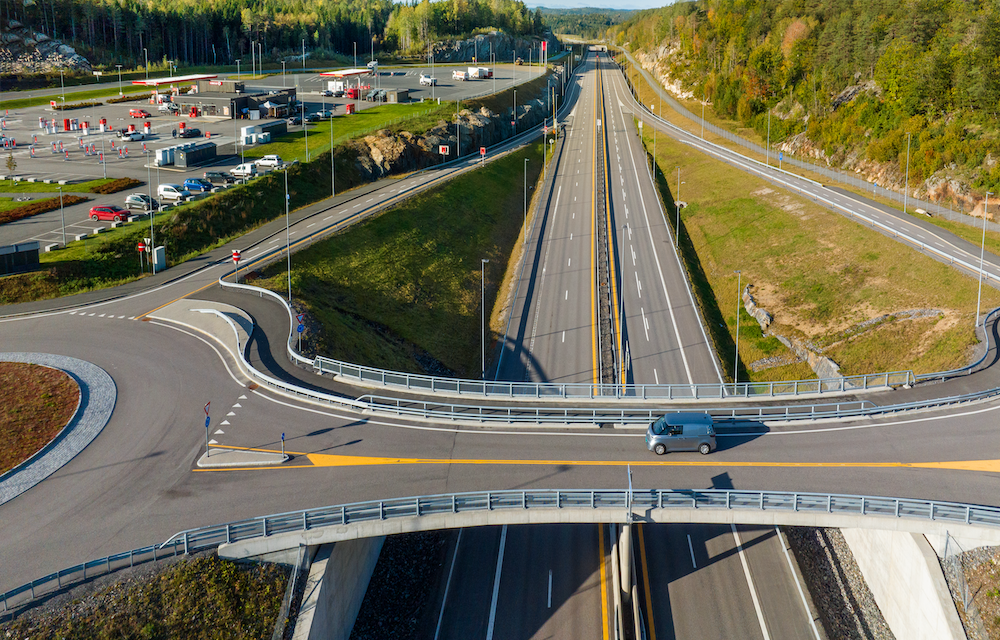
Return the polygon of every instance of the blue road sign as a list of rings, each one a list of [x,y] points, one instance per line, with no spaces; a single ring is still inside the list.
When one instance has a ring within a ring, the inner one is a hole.
[[[299,324],[297,327],[297,331],[298,333],[302,333],[304,330],[304,326],[303,324]]]
[[[210,425],[210,417],[208,416],[206,416],[205,423],[205,428],[208,429]]]
[[[779,152],[779,160],[783,160],[783,152]]]

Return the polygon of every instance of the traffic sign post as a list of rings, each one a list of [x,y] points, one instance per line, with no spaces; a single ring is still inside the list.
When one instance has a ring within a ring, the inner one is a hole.
[[[239,250],[232,250],[232,259],[234,263],[235,267],[235,277],[237,284],[239,281],[238,268],[238,264],[241,258],[241,254]]]
[[[205,420],[205,426],[206,448],[206,458],[210,457],[209,440],[209,434],[210,420],[209,413],[210,401],[205,405],[204,409],[206,417]]]
[[[445,156],[449,155],[450,151],[450,149],[448,145],[441,144],[443,145],[439,145],[439,154]]]
[[[284,450],[285,434],[286,433],[282,432],[281,437],[281,453],[284,458]]]
[[[140,275],[144,274],[144,259],[145,245],[143,241],[139,241],[137,247],[139,253],[140,261]]]
[[[480,150],[481,160],[481,164],[484,164],[485,160],[486,152],[486,147],[481,145]]]

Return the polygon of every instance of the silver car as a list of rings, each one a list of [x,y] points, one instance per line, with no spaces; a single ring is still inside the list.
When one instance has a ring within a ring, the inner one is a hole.
[[[714,422],[712,416],[704,413],[674,413],[665,415],[654,422],[648,427],[645,440],[647,449],[661,456],[669,451],[697,451],[706,455],[717,448],[714,427]]]
[[[145,211],[152,210],[158,208],[159,204],[157,201],[146,194],[140,193],[134,193],[127,196],[124,204],[126,209],[137,209]]]

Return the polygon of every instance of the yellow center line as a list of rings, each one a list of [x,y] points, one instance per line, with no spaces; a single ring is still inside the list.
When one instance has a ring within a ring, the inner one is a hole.
[[[793,462],[759,461],[691,460],[664,460],[656,459],[634,460],[574,460],[552,459],[496,459],[454,458],[414,458],[341,455],[285,451],[286,454],[305,457],[312,465],[295,465],[268,467],[250,467],[242,470],[267,470],[295,468],[344,467],[406,465],[554,466],[600,467],[712,467],[751,468],[800,468],[804,469],[825,468],[878,468],[893,469],[902,468],[952,470],[1000,473],[1000,459],[916,462]],[[273,453],[281,453],[276,450],[215,445],[215,448]]]
[[[656,640],[655,626],[652,607],[650,583],[647,560],[645,543],[644,542],[643,525],[639,524],[637,528],[641,566],[643,576],[646,617],[650,640]]]
[[[609,640],[609,614],[607,584],[607,575],[604,536],[604,525],[598,525],[599,543],[599,554],[601,605],[602,629],[602,640]]]
[[[597,132],[597,100],[599,92],[599,66],[595,66],[594,130],[593,137],[592,192],[591,238],[591,254],[590,271],[592,278],[590,290],[592,313],[591,321],[592,341],[592,361],[593,383],[598,385],[600,381],[600,373],[598,365],[598,355],[597,332],[598,322],[597,295],[598,278],[596,266],[596,205],[597,193],[596,174]]]

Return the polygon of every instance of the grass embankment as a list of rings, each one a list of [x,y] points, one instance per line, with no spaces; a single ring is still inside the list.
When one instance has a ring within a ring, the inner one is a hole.
[[[62,94],[49,95],[26,98],[21,98],[5,101],[0,104],[4,109],[20,109],[50,104],[50,100],[56,100],[58,105],[63,105]],[[112,88],[104,88],[87,91],[73,92],[67,95],[65,104],[71,104],[109,97],[117,97],[120,89],[116,86]],[[151,91],[148,87],[122,84],[122,94],[131,94]]]
[[[520,234],[523,221],[523,193],[509,186],[523,184],[524,158],[538,159],[542,143],[537,143],[411,199],[396,208],[296,254],[293,259],[292,292],[324,329],[315,338],[311,348],[327,356],[401,371],[450,373],[464,377],[479,377],[480,368],[481,259],[488,259],[485,276],[487,306],[491,307]],[[287,277],[283,261],[266,268],[257,284],[283,292]],[[534,185],[541,168],[538,161],[528,163],[528,180]],[[443,372],[431,359],[448,370]]]
[[[0,362],[0,423],[5,444],[0,449],[0,474],[16,466],[36,453],[52,440],[72,417],[78,404],[80,391],[76,383],[65,373],[56,369],[26,363]]]
[[[435,126],[443,119],[449,119],[455,112],[455,104],[443,102],[439,105],[435,103],[389,104],[360,111],[352,115],[337,115],[334,119],[308,124],[309,160],[331,149],[331,125],[334,146],[380,129],[395,131],[405,130],[415,134],[421,133]],[[278,154],[286,163],[295,159],[305,163],[307,134],[302,130],[274,136],[271,143],[245,149],[245,158],[259,158],[269,154]]]
[[[660,135],[656,149],[660,172],[658,183],[665,202],[674,202],[675,166],[681,166],[682,198],[690,204],[681,213],[681,248],[716,345],[727,370],[732,372],[737,300],[737,269],[742,270],[742,284],[752,284],[758,304],[775,316],[771,331],[810,342],[839,364],[846,375],[908,369],[923,372],[947,369],[967,363],[975,338],[973,329],[978,281],[871,230]],[[749,372],[749,364],[770,357],[790,356],[790,352],[773,337],[762,337],[757,322],[743,311],[739,342],[742,380],[800,379],[811,373],[802,363]],[[886,322],[865,329],[859,324],[888,313],[927,308],[942,310],[944,316]],[[1000,305],[1000,292],[986,286],[983,290],[983,310]],[[643,136],[649,150],[652,137]]]
[[[657,115],[690,133],[700,136],[704,133],[705,140],[733,150],[762,162],[769,161],[772,166],[778,166],[778,151],[774,150],[769,157],[755,153],[748,149],[701,127],[699,123],[680,115],[663,102],[661,97],[644,77],[626,65],[625,71],[629,78],[633,80],[641,101],[647,106],[654,105]],[[697,117],[704,113],[705,121],[733,133],[762,147],[768,142],[754,130],[737,121],[721,117],[715,113],[710,104],[702,112],[702,103],[697,100],[674,98]],[[824,184],[837,187],[881,204],[901,211],[903,206],[897,201],[886,197],[884,188],[878,187],[874,194],[870,189],[862,190],[847,184],[832,181],[827,176],[785,163],[781,167],[796,174]],[[913,211],[922,205],[911,201],[906,212],[914,218],[934,225],[976,245],[982,242],[982,227],[954,222],[938,217],[930,217]],[[1000,256],[1000,232],[987,231],[985,245],[987,251]],[[810,158],[797,158],[811,163]]]
[[[100,640],[118,638],[172,639],[183,638],[187,640],[220,639],[235,640],[269,638],[273,632],[288,579],[288,569],[274,564],[244,564],[209,556],[177,562],[152,576],[129,579],[110,586],[54,611],[32,611],[0,627],[9,638],[72,638],[76,640]]]
[[[6,179],[0,180],[0,193],[56,193],[61,187],[64,193],[77,192],[86,192],[98,194],[111,194],[142,185],[142,181],[129,178],[102,178],[73,184],[61,185],[36,182],[17,181]]]
[[[58,209],[61,206],[69,206],[84,202],[88,198],[72,195],[66,195],[61,198],[57,197],[34,201],[22,202],[7,198],[0,201],[0,224],[11,222]]]

